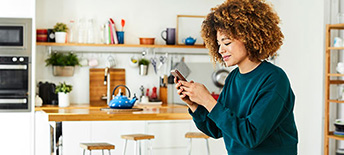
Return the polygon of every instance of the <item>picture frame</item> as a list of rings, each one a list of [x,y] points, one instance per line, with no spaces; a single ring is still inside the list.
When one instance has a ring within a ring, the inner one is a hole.
[[[179,45],[184,45],[183,40],[184,39],[188,37],[191,37],[196,39],[196,41],[194,45],[204,45],[204,42],[201,36],[201,26],[203,21],[206,17],[207,16],[197,15],[177,15],[176,28],[176,44]]]

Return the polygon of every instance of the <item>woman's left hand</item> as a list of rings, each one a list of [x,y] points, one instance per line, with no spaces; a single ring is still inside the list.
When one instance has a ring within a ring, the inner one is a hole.
[[[190,100],[197,103],[198,104],[203,106],[210,112],[216,104],[217,102],[211,95],[210,93],[204,85],[200,83],[194,83],[183,81],[179,81],[181,84],[180,88],[183,89],[182,95],[183,94],[188,95]]]

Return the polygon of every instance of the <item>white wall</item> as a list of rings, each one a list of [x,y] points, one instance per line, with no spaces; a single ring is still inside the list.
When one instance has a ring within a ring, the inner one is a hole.
[[[299,134],[299,154],[323,154],[323,148],[322,143],[323,137],[323,128],[322,124],[323,120],[324,90],[324,46],[325,40],[324,1],[305,0],[301,1],[297,0],[284,1],[272,0],[273,3],[282,21],[282,30],[285,36],[284,44],[279,52],[280,56],[279,59],[280,65],[287,73],[291,82],[296,97],[295,110],[295,116]]]
[[[325,29],[324,24],[324,1],[319,0],[315,1],[311,0],[306,0],[302,1],[296,0],[285,1],[271,0],[282,21],[281,27],[285,37],[284,44],[279,52],[278,64],[285,70],[289,77],[296,96],[295,113],[296,122],[299,132],[299,154],[322,154],[323,125],[322,127],[323,115],[324,47],[324,33]],[[75,19],[85,17],[93,17],[96,21],[101,23],[109,17],[115,17],[115,21],[119,28],[119,19],[123,18],[127,20],[125,43],[138,44],[138,37],[145,35],[153,36],[157,38],[157,44],[164,44],[160,36],[160,32],[167,27],[175,27],[176,14],[191,14],[200,15],[208,13],[210,8],[222,2],[222,0],[214,1],[208,1],[204,0],[200,1],[193,0],[185,1],[178,0],[171,3],[167,1],[159,1],[155,0],[143,1],[132,0],[128,1],[117,1],[103,0],[102,2],[89,0],[85,1],[77,0],[70,1],[66,0],[62,1],[53,1],[37,0],[37,27],[42,28],[50,28],[57,22],[63,22],[67,23],[71,19]],[[141,83],[150,81],[151,85],[157,85],[155,76],[148,76],[139,80],[136,76],[126,76],[133,79],[127,80],[128,87],[135,87]],[[57,81],[63,80],[75,81],[67,78],[63,79],[51,77],[50,70],[44,67],[43,56],[38,56],[40,60],[36,61],[41,65],[38,70],[42,70],[44,75],[36,74],[40,78],[46,78]],[[88,83],[88,77],[78,77],[78,81],[84,83]],[[38,49],[38,54],[44,55],[44,49]],[[127,73],[136,71],[127,67]],[[130,56],[118,56],[124,60]],[[83,102],[76,99],[73,101]],[[194,60],[200,57],[193,58]]]
[[[1,154],[24,155],[22,154],[33,155],[34,153],[34,117],[33,112],[26,112],[24,113],[0,113],[0,122],[1,126],[0,129],[0,138],[1,136],[0,144],[1,148],[0,153]],[[33,18],[33,24],[32,26],[35,30],[35,0],[13,0],[9,1],[5,0],[0,0],[1,5],[0,6],[0,17],[26,18]],[[33,41],[32,48],[35,49],[35,44]],[[35,55],[33,49],[33,54],[32,58],[34,59]],[[31,78],[34,79],[34,74]],[[35,40],[34,37],[33,35],[32,39]],[[34,109],[34,106],[31,107]]]

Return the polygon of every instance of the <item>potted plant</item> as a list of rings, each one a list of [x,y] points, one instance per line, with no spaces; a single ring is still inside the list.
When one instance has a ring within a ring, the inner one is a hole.
[[[58,103],[59,107],[66,107],[70,105],[69,96],[69,94],[72,90],[72,85],[69,85],[64,82],[62,83],[58,83],[60,84],[56,86],[55,93],[59,94],[58,95]]]
[[[67,54],[59,53],[52,53],[49,58],[45,60],[46,64],[46,66],[52,65],[53,67],[53,75],[56,76],[73,76],[75,68],[76,65],[80,65],[79,60],[75,54],[71,53]]]
[[[56,25],[55,25],[53,30],[55,33],[55,42],[58,43],[65,43],[66,41],[66,33],[68,30],[68,28],[66,24],[62,23],[56,23]]]
[[[150,62],[150,61],[144,58],[143,58],[141,59],[140,59],[138,63],[139,67],[139,75],[147,75],[148,71],[148,66]]]

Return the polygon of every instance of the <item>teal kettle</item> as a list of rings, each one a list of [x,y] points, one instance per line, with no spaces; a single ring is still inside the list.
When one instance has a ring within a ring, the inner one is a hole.
[[[113,99],[110,101],[109,106],[110,108],[117,109],[131,109],[137,100],[135,93],[133,99],[130,100],[130,91],[128,87],[124,85],[117,85],[113,90],[112,97],[113,95]],[[120,91],[117,96],[114,96],[115,90],[121,86],[125,87],[128,91],[129,95],[128,97],[122,95],[124,94]]]

